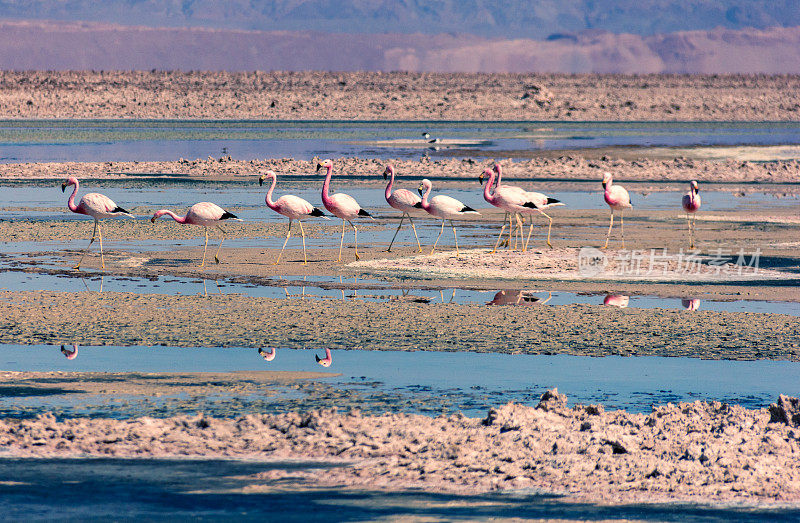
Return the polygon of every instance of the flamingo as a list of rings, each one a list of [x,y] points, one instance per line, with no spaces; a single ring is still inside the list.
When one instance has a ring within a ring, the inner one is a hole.
[[[624,230],[623,211],[627,208],[633,208],[628,192],[621,186],[617,185],[613,185],[612,174],[605,171],[602,183],[604,190],[604,197],[605,201],[609,206],[611,210],[611,216],[610,223],[605,244],[603,249],[608,248],[608,243],[613,225],[614,211],[619,209],[620,213],[620,221],[622,244],[622,248],[625,249],[624,238]]]
[[[699,194],[698,184],[697,181],[691,181],[689,185],[689,191],[682,197],[682,206],[687,214],[687,220],[689,228],[690,242],[690,249],[694,249],[694,233],[696,217],[696,213],[699,209],[701,205],[701,198]]]
[[[552,292],[548,291],[548,298],[544,300],[533,295],[535,291],[521,290],[516,291],[510,290],[500,290],[495,295],[492,301],[486,303],[486,305],[545,305],[552,297]]]
[[[73,185],[74,189],[68,200],[68,208],[75,213],[90,216],[94,219],[94,230],[88,246],[84,251],[74,269],[79,270],[83,259],[94,241],[96,234],[99,238],[101,259],[101,267],[105,270],[102,243],[102,235],[98,220],[122,215],[134,218],[129,212],[120,207],[107,196],[97,193],[88,193],[83,196],[76,206],[75,199],[79,187],[79,183],[77,179],[73,177],[69,177],[62,185],[62,191],[63,193],[68,185]]]
[[[156,212],[151,219],[152,224],[161,216],[167,215],[177,222],[183,224],[189,224],[201,226],[205,227],[205,240],[203,256],[200,268],[204,268],[208,239],[208,228],[216,226],[222,233],[222,237],[217,251],[214,257],[215,262],[219,265],[219,260],[218,255],[225,238],[225,231],[219,224],[220,221],[231,219],[238,221],[243,221],[236,216],[213,203],[209,202],[199,202],[190,207],[185,215],[181,217],[169,210],[162,209]]]
[[[325,358],[321,358],[315,354],[316,362],[320,365],[324,367],[330,367],[332,363],[332,356],[330,348],[325,348]]]
[[[417,190],[422,197],[420,205],[423,209],[433,216],[442,219],[442,227],[431,251],[433,253],[443,232],[445,224],[445,220],[449,220],[453,230],[456,247],[456,255],[459,256],[459,252],[455,227],[452,220],[469,214],[478,215],[478,212],[459,201],[451,197],[444,195],[438,195],[434,197],[429,201],[428,198],[432,189],[432,185],[431,181],[427,179],[423,179]]]
[[[522,225],[518,214],[524,210],[524,204],[528,202],[525,191],[518,187],[495,184],[496,177],[496,173],[489,169],[485,169],[479,177],[479,182],[483,184],[485,175],[489,178],[484,188],[483,197],[487,202],[496,207],[503,209],[509,218],[509,224],[512,224],[511,216],[515,217],[518,225],[517,230],[521,230]],[[493,249],[492,253],[496,252],[506,226],[504,217],[500,233]],[[513,224],[509,231],[509,247],[513,228]],[[494,182],[494,193],[490,192],[493,184]]]
[[[493,170],[497,173],[497,177],[495,183],[495,190],[500,187],[507,187],[512,189],[516,191],[524,191],[524,189],[520,187],[507,185],[501,183],[502,173],[502,166],[498,163],[494,163]],[[508,240],[506,241],[506,245],[510,248],[510,239],[514,233],[514,228],[513,223],[511,219],[511,215],[507,211],[504,219],[509,218],[509,227],[510,227]],[[515,242],[515,249],[516,247],[516,240]]]
[[[318,217],[325,217],[324,213],[304,199],[293,195],[285,195],[273,202],[271,198],[276,185],[277,177],[275,171],[269,170],[259,178],[259,186],[263,185],[264,179],[271,178],[272,182],[271,186],[267,193],[265,200],[268,207],[280,214],[289,218],[289,227],[285,241],[277,259],[274,264],[278,264],[290,236],[292,223],[296,219],[300,226],[303,246],[304,262],[304,266],[307,262],[304,231],[301,220],[309,216]]]
[[[626,308],[629,303],[629,296],[625,295],[613,294],[608,294],[604,299],[603,305],[619,307],[620,308]]]
[[[403,219],[407,216],[414,232],[415,238],[417,242],[420,254],[422,251],[418,236],[410,214],[414,209],[418,209],[422,198],[407,189],[396,189],[393,193],[392,189],[395,177],[395,171],[393,165],[390,164],[386,166],[383,175],[385,180],[390,178],[385,190],[385,199],[390,206],[402,212],[401,218],[400,222],[387,250],[387,252],[391,252],[391,248],[396,237],[403,223]]]
[[[355,259],[360,259],[357,249],[357,229],[351,220],[359,216],[372,218],[371,214],[362,208],[360,206],[355,199],[348,195],[343,193],[336,193],[329,196],[329,187],[332,174],[333,163],[331,159],[326,159],[317,165],[316,169],[317,173],[321,168],[326,168],[326,176],[322,191],[322,200],[325,208],[335,216],[342,219],[342,232],[340,244],[339,255],[337,262],[341,262],[341,256],[345,230],[345,221],[353,227],[354,231]]]
[[[258,354],[262,356],[267,362],[273,361],[275,359],[276,355],[276,348],[271,348],[269,352],[263,350],[263,349],[259,348],[258,350]]]
[[[72,346],[72,350],[67,349],[64,345],[61,345],[61,349],[60,350],[68,360],[72,360],[76,358],[78,352],[78,348],[77,344],[73,344]]]

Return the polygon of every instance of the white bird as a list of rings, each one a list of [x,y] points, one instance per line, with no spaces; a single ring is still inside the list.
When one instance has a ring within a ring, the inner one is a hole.
[[[261,348],[258,348],[258,354],[262,356],[267,362],[273,361],[275,359],[276,355],[276,348],[272,347],[269,352],[265,351]]]
[[[99,220],[119,216],[126,216],[134,218],[129,212],[120,207],[107,196],[97,193],[88,193],[82,197],[79,203],[75,205],[75,199],[79,186],[78,179],[71,177],[61,185],[63,193],[68,185],[73,185],[74,189],[68,200],[68,207],[72,212],[85,215],[90,216],[94,219],[94,229],[89,244],[82,255],[74,269],[79,270],[83,259],[94,241],[97,234],[99,238],[101,259],[101,267],[105,269],[102,242],[102,233],[99,224]]]
[[[341,257],[345,228],[345,222],[349,223],[354,229],[354,234],[355,256],[356,260],[360,259],[357,249],[357,229],[351,220],[357,217],[372,217],[371,214],[362,208],[353,197],[343,193],[336,193],[329,196],[329,187],[332,174],[332,169],[333,165],[331,159],[327,159],[317,165],[316,171],[326,168],[326,176],[322,191],[322,200],[325,208],[335,216],[342,219],[342,233],[341,237],[338,261],[341,261]]]
[[[419,252],[422,252],[421,247],[415,227],[410,215],[413,210],[418,209],[421,198],[412,192],[406,189],[397,189],[392,191],[395,175],[395,171],[393,166],[390,164],[386,166],[383,175],[385,179],[390,179],[385,190],[385,199],[390,206],[402,212],[401,218],[400,222],[387,250],[389,252],[406,216],[411,224],[418,246]]]
[[[605,171],[602,183],[604,190],[604,197],[605,201],[609,206],[611,210],[611,216],[610,223],[605,244],[603,249],[607,248],[613,224],[614,212],[616,210],[620,211],[620,221],[622,245],[623,250],[625,248],[624,239],[624,228],[623,213],[624,209],[633,207],[631,203],[629,193],[621,186],[617,185],[613,185],[612,174]]]
[[[167,215],[179,223],[203,226],[205,230],[205,240],[203,256],[200,268],[204,267],[208,241],[208,227],[217,227],[222,233],[222,237],[217,251],[214,257],[215,262],[219,265],[219,260],[218,255],[225,238],[225,232],[219,224],[220,221],[231,219],[238,221],[242,221],[236,216],[213,203],[209,202],[201,202],[193,205],[183,217],[176,215],[173,211],[163,209],[156,212],[151,219],[152,224],[161,216]]]
[[[444,195],[438,195],[434,197],[429,201],[428,198],[432,189],[432,183],[427,179],[423,179],[418,189],[418,191],[422,197],[419,206],[433,216],[442,219],[442,227],[431,251],[433,253],[443,232],[445,220],[449,220],[454,234],[454,238],[456,246],[456,253],[459,257],[459,252],[455,227],[451,220],[468,215],[479,215],[477,211],[465,205],[461,202],[451,197]]]
[[[301,220],[309,216],[316,217],[325,217],[325,215],[320,209],[315,207],[306,200],[294,195],[285,195],[281,197],[276,201],[272,201],[272,194],[276,186],[277,175],[274,171],[270,170],[259,177],[259,186],[263,185],[264,179],[271,178],[272,184],[266,195],[265,199],[266,205],[274,211],[288,218],[289,220],[289,226],[286,237],[281,251],[274,264],[278,264],[290,236],[292,223],[295,219],[298,221],[301,231],[304,259],[304,264],[307,264],[307,260],[304,231]]]
[[[505,216],[509,217],[510,226],[508,243],[510,248],[510,240],[513,228],[511,216],[515,217],[518,225],[517,230],[521,230],[522,224],[518,214],[525,211],[524,203],[529,203],[524,190],[510,186],[495,184],[496,173],[486,168],[479,177],[479,182],[483,184],[485,175],[489,178],[484,188],[483,195],[485,200],[493,206],[503,209],[505,213],[501,230],[494,247],[491,253],[495,252],[502,238],[506,226],[505,221]],[[494,183],[494,192],[490,191]]]
[[[690,187],[689,191],[682,197],[682,206],[687,214],[687,221],[689,226],[690,244],[690,249],[694,249],[694,234],[696,217],[696,213],[699,209],[701,205],[701,198],[699,194],[698,183],[695,181],[691,181],[689,185]]]

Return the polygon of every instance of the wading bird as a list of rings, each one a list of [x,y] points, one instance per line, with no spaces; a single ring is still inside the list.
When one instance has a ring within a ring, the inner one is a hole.
[[[418,209],[421,198],[411,191],[404,189],[397,189],[392,191],[393,185],[395,178],[395,171],[393,166],[390,164],[386,166],[383,174],[385,181],[388,177],[389,181],[385,190],[385,199],[390,206],[402,212],[401,218],[400,222],[387,250],[389,252],[406,216],[411,224],[418,246],[420,254],[422,251],[416,230],[410,214],[414,209]]]
[[[603,305],[619,307],[620,308],[626,308],[629,303],[629,296],[625,295],[613,294],[608,294],[604,299]]]
[[[270,351],[268,352],[260,348],[258,350],[258,354],[262,356],[267,362],[273,361],[275,359],[276,355],[276,348],[272,347],[274,348],[270,348]]]
[[[695,311],[699,309],[700,305],[700,299],[689,299],[683,298],[681,301],[683,308],[690,311]]]
[[[701,205],[701,198],[699,194],[698,184],[697,181],[691,181],[689,185],[689,191],[682,197],[682,206],[687,215],[687,220],[689,229],[690,245],[690,249],[694,249],[694,236],[696,213],[699,209]]]
[[[623,213],[624,209],[633,207],[628,193],[622,186],[617,185],[613,185],[612,174],[605,171],[602,183],[604,190],[604,197],[605,201],[609,206],[611,210],[611,214],[610,223],[605,244],[603,249],[608,248],[608,243],[613,225],[614,213],[615,210],[620,211],[620,223],[622,246],[623,250],[625,248],[624,239],[624,228]]]
[[[79,183],[76,178],[70,177],[62,185],[62,191],[63,193],[68,185],[73,185],[74,189],[68,200],[68,208],[75,213],[90,216],[94,219],[94,229],[89,244],[83,253],[74,269],[79,270],[84,257],[95,240],[96,234],[99,239],[101,259],[101,267],[105,269],[102,242],[102,233],[99,224],[99,220],[119,216],[126,216],[134,218],[129,212],[120,207],[107,196],[97,193],[88,193],[83,196],[77,206],[75,203],[75,198],[79,188]]]
[[[60,350],[68,360],[72,360],[76,358],[78,353],[78,347],[77,343],[72,345],[72,350],[67,349],[63,344]]]
[[[280,253],[274,264],[278,264],[290,236],[292,223],[296,219],[300,227],[302,239],[304,259],[304,265],[307,261],[304,232],[301,220],[309,216],[316,217],[325,217],[324,213],[304,199],[293,195],[285,195],[281,197],[276,201],[272,201],[272,194],[276,186],[277,175],[274,171],[269,170],[259,178],[259,185],[262,186],[265,179],[271,178],[272,182],[271,186],[266,195],[265,200],[267,206],[274,211],[288,218],[289,224],[287,235]]]
[[[351,220],[357,217],[372,217],[369,213],[361,207],[354,198],[346,194],[342,193],[329,194],[329,187],[332,174],[333,162],[329,159],[327,159],[317,165],[317,173],[321,168],[326,168],[326,176],[322,190],[322,200],[325,208],[335,216],[343,220],[338,262],[340,263],[345,230],[345,222],[349,223],[354,229],[354,234],[355,256],[356,260],[360,259],[357,249],[357,229]]]
[[[489,169],[485,169],[479,177],[479,182],[483,185],[485,176],[488,176],[488,181],[484,187],[483,196],[488,203],[505,211],[502,228],[492,251],[493,254],[499,245],[506,227],[505,218],[508,216],[510,225],[508,243],[510,248],[510,241],[513,229],[512,216],[517,220],[517,231],[521,231],[522,225],[519,214],[525,210],[524,204],[528,203],[525,192],[522,188],[496,184],[496,173]],[[492,193],[492,186],[494,183],[494,189]]]
[[[205,240],[203,256],[200,268],[204,268],[206,254],[208,241],[208,227],[217,227],[222,233],[222,237],[217,251],[214,257],[215,262],[219,265],[219,260],[218,255],[225,238],[225,232],[219,224],[220,221],[231,219],[230,220],[242,221],[236,216],[213,203],[209,202],[199,202],[190,207],[185,216],[179,216],[169,210],[162,209],[156,212],[150,220],[154,223],[160,216],[167,215],[177,222],[183,224],[190,224],[204,227],[205,231]]]
[[[321,358],[315,354],[316,362],[320,365],[324,367],[330,367],[332,363],[332,356],[330,348],[325,348],[325,358]]]
[[[444,230],[445,220],[449,220],[453,231],[456,248],[456,255],[459,256],[459,250],[457,240],[456,230],[452,220],[467,215],[478,215],[478,212],[459,201],[451,197],[444,195],[438,195],[429,200],[428,198],[432,189],[432,183],[427,179],[423,179],[417,190],[422,197],[420,207],[433,216],[442,220],[442,224],[440,232],[431,251],[431,255],[435,250],[436,246]]]

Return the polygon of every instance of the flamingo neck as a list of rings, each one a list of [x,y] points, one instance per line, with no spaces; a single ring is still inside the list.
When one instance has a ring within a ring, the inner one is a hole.
[[[487,202],[491,203],[495,200],[497,189],[497,185],[494,186],[494,193],[491,192],[492,183],[496,180],[494,171],[489,174],[489,179],[484,187],[484,198]]]
[[[156,213],[156,218],[160,217],[165,215],[171,217],[175,221],[182,224],[186,223],[187,216],[177,216],[174,212],[167,210],[161,210]]]
[[[426,185],[426,190],[422,196],[421,205],[423,209],[428,210],[430,206],[430,204],[428,201],[428,197],[432,189],[432,185],[428,185],[427,187]]]
[[[332,174],[332,166],[327,166],[326,169],[327,171],[325,180],[323,185],[322,192],[322,200],[325,205],[329,205],[331,201],[329,194],[329,187]]]
[[[501,168],[498,164],[496,167],[497,178],[496,176],[495,186],[494,188],[496,192],[496,189],[500,186],[500,182],[502,175],[502,170]]]
[[[391,197],[395,174],[393,169],[391,169],[390,172],[390,178],[387,184],[385,191],[385,199],[388,201]]]
[[[75,203],[75,199],[77,194],[78,188],[78,183],[76,179],[73,191],[70,196],[68,200],[68,207],[72,212],[77,213],[79,212],[78,207]]]
[[[272,180],[271,186],[266,195],[265,200],[266,205],[273,210],[277,210],[277,206],[272,199],[272,195],[274,190],[276,186],[276,181],[277,181],[275,176],[271,176]]]

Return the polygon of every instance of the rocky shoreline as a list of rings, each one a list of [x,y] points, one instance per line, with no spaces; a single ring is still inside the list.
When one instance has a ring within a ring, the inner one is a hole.
[[[346,119],[369,120],[464,120],[659,121],[800,120],[800,75],[662,75],[406,73],[356,72],[185,72],[155,71],[3,71],[0,75],[0,113],[7,118],[133,118],[329,120]]]
[[[536,408],[515,404],[489,410],[485,418],[469,418],[459,414],[434,418],[404,414],[365,416],[356,411],[341,414],[331,409],[270,415],[251,414],[237,419],[208,418],[202,414],[161,419],[141,418],[126,421],[80,418],[58,420],[47,414],[32,420],[0,419],[0,440],[6,456],[39,457],[97,456],[114,457],[210,457],[276,459],[325,459],[345,466],[312,470],[304,474],[270,471],[252,476],[254,491],[272,488],[269,484],[280,481],[298,486],[320,485],[393,489],[422,488],[431,491],[472,493],[503,489],[532,489],[566,495],[570,498],[600,500],[606,503],[682,501],[766,503],[795,503],[800,501],[800,470],[797,399],[782,396],[768,409],[749,410],[715,401],[659,405],[648,415],[606,410],[597,405],[567,407],[567,398],[555,390],[546,392]]]

